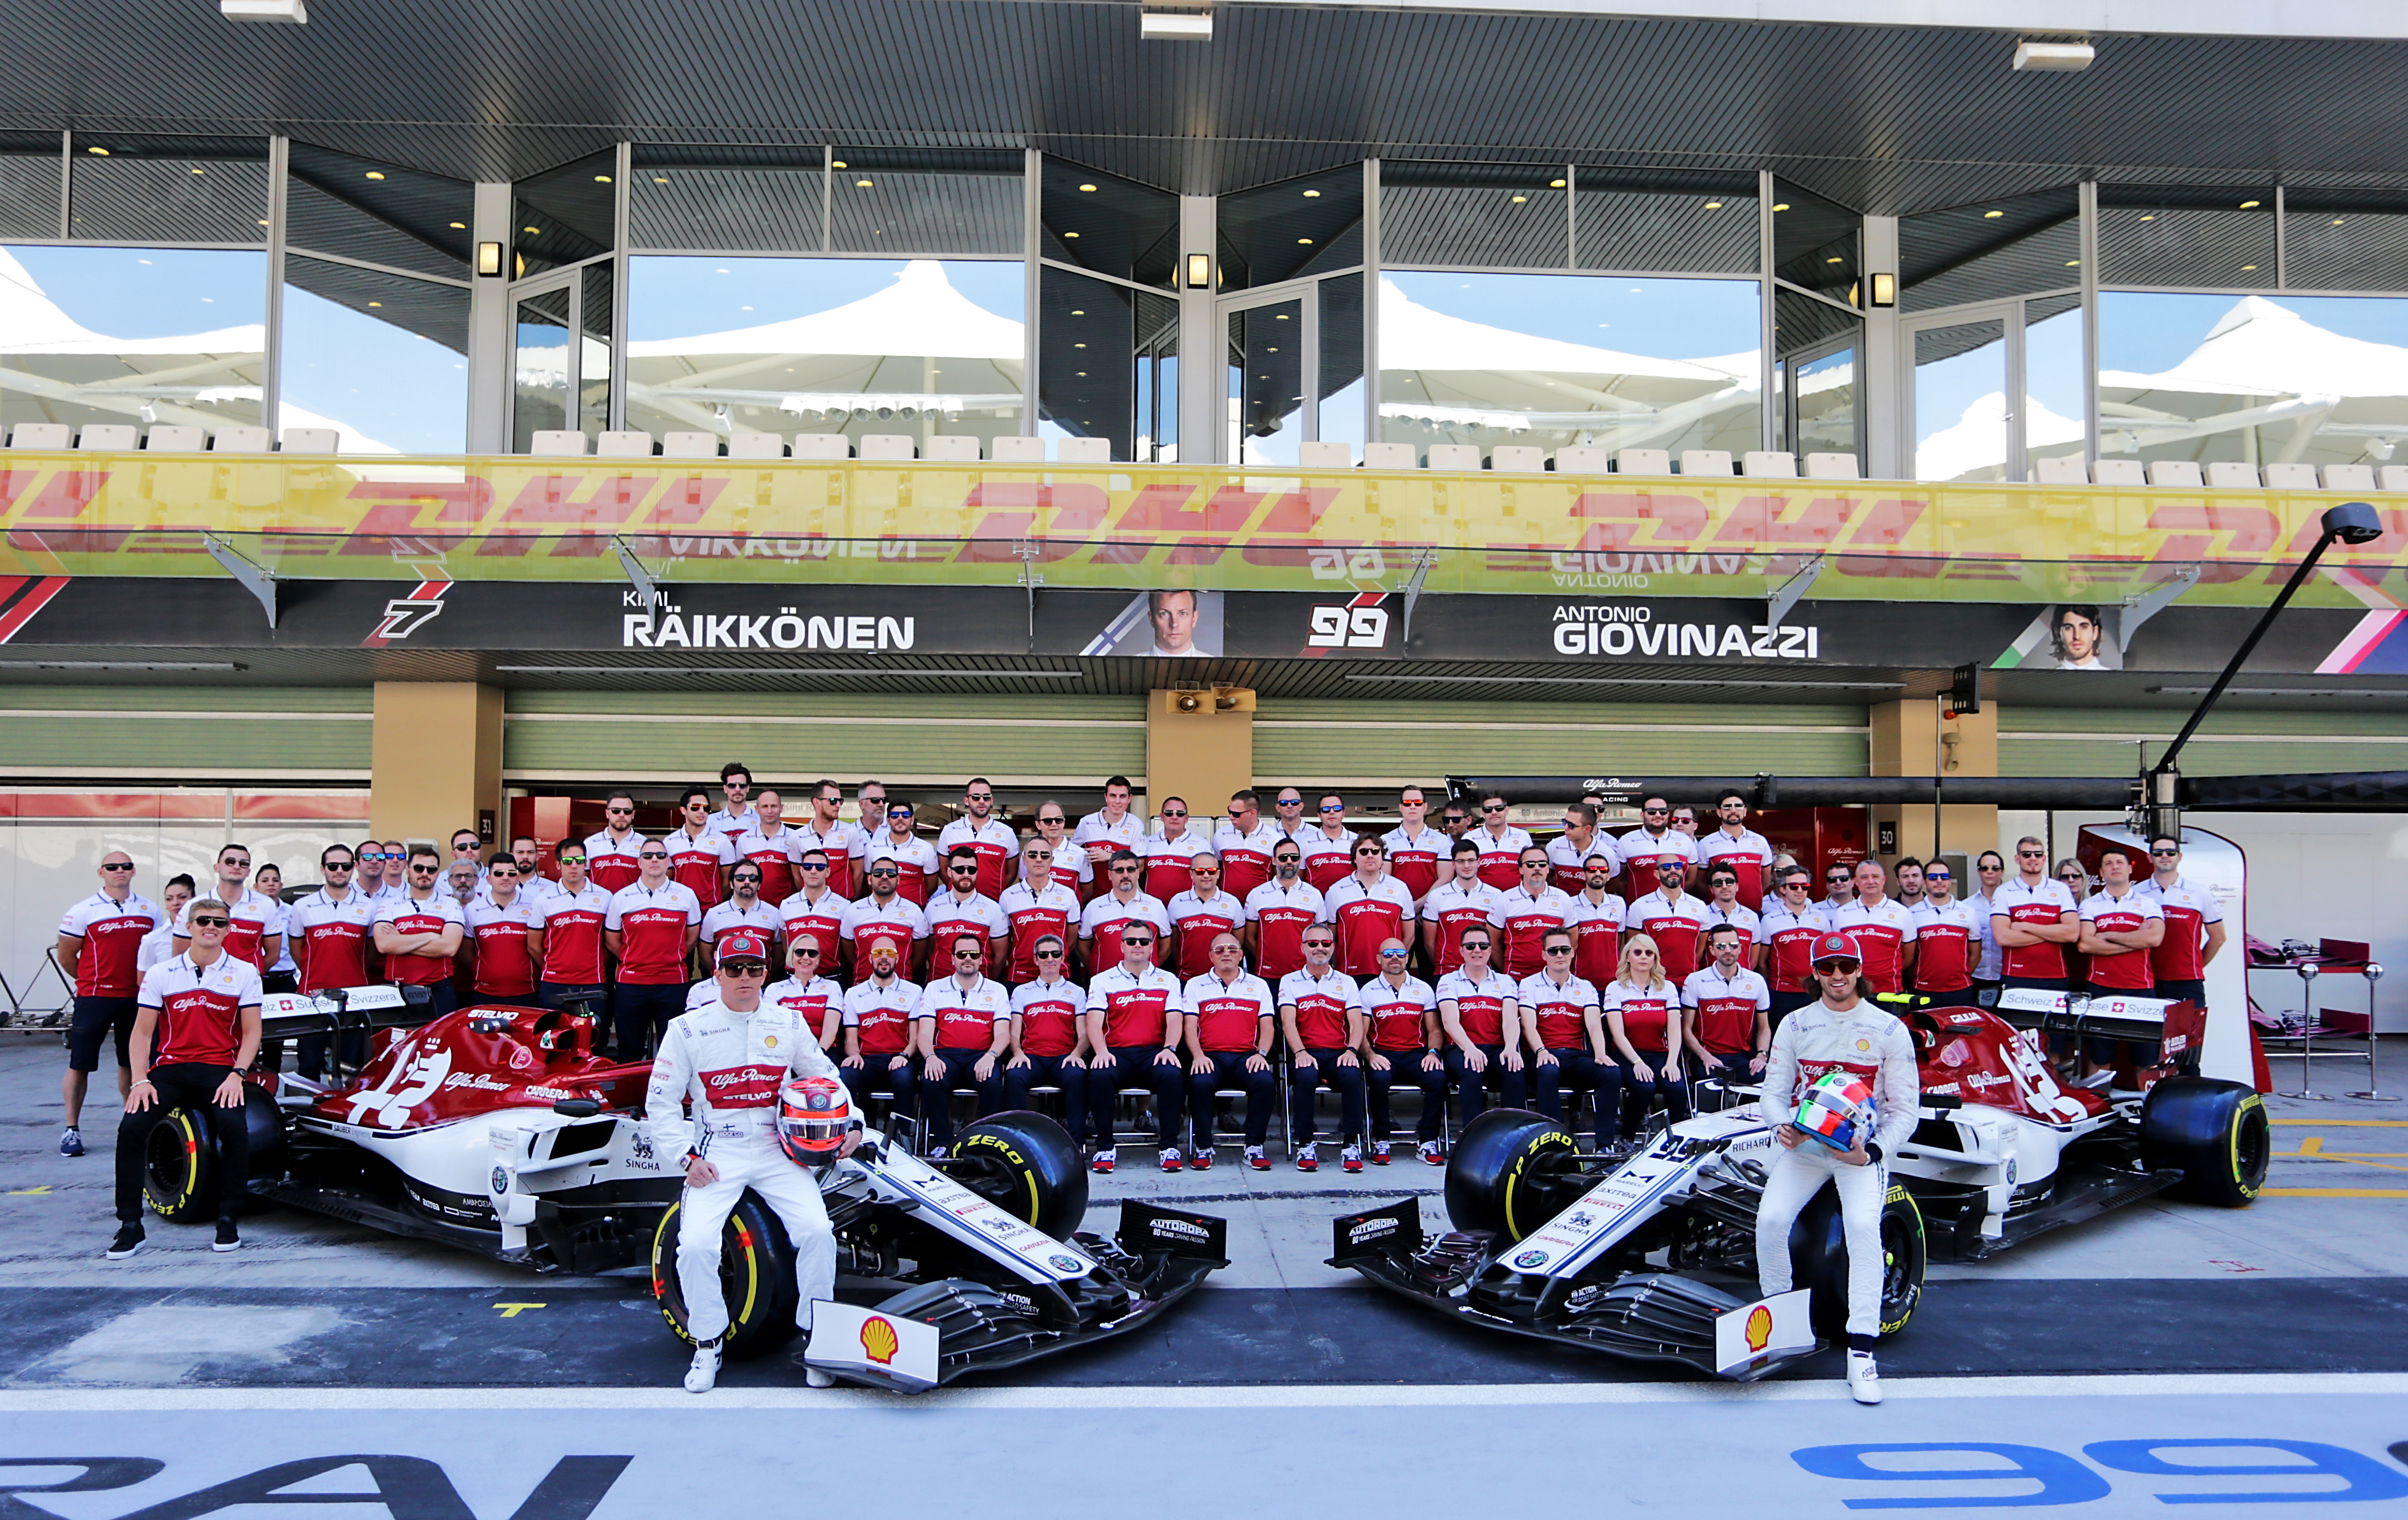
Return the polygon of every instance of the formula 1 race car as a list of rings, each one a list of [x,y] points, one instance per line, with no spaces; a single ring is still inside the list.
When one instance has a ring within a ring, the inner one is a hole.
[[[1775,1147],[1770,1120],[1752,1101],[1672,1125],[1627,1162],[1581,1154],[1563,1126],[1534,1112],[1491,1110],[1468,1126],[1449,1160],[1444,1197],[1453,1231],[1428,1240],[1414,1199],[1336,1220],[1332,1263],[1469,1323],[1742,1379],[1756,1378],[1837,1337],[1845,1319],[1846,1260],[1836,1193],[1826,1187],[1799,1217],[1788,1244],[1811,1333],[1781,1324],[1780,1300],[1756,1301],[1755,1217]],[[1891,1161],[1883,1217],[1882,1334],[1904,1328],[1920,1298],[1927,1258],[1975,1259],[2159,1191],[2221,1206],[2246,1204],[2261,1187],[2271,1154],[2262,1100],[2244,1084],[2177,1074],[2122,1102],[2058,1085],[2039,1052],[1997,1014],[1979,1008],[1907,1007],[1902,1012],[1915,1040],[1924,1097],[1914,1134]]]
[[[394,988],[367,988],[311,997],[272,995],[262,1021],[266,1039],[359,1031],[383,1042],[353,1079],[329,1087],[287,1074],[247,1075],[251,1194],[401,1235],[430,1239],[541,1270],[589,1273],[647,1266],[664,1316],[681,1336],[685,1318],[672,1263],[682,1180],[655,1154],[639,1119],[651,1063],[613,1063],[592,1051],[593,1018],[580,1011],[476,1006],[430,1021]],[[883,1386],[924,1387],[1137,1328],[1225,1266],[1226,1222],[1128,1200],[1113,1240],[1077,1232],[1087,1206],[1087,1178],[1069,1136],[1046,1115],[1011,1111],[969,1125],[943,1163],[924,1164],[871,1129],[857,1151],[820,1179],[839,1249],[838,1300],[935,1326],[939,1345],[915,1376],[883,1364],[838,1370]],[[749,1192],[727,1220],[722,1263],[733,1356],[770,1349],[796,1334],[794,1254],[775,1215]],[[218,1194],[215,1136],[199,1114],[177,1109],[155,1127],[144,1164],[150,1208],[175,1223],[214,1219]]]

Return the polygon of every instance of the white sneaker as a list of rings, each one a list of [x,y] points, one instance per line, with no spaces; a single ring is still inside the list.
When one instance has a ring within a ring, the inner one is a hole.
[[[1852,1398],[1860,1404],[1876,1405],[1883,1401],[1883,1395],[1873,1353],[1862,1351],[1850,1351],[1847,1357],[1846,1379]]]
[[[1419,1155],[1425,1163],[1434,1165],[1442,1165],[1445,1161],[1440,1142],[1435,1140],[1419,1142]]]
[[[832,1374],[814,1367],[806,1367],[806,1384],[812,1388],[829,1388],[835,1386],[837,1381]]]
[[[692,1394],[701,1394],[712,1390],[723,1360],[724,1341],[714,1341],[697,1345],[683,1382],[684,1390]]]

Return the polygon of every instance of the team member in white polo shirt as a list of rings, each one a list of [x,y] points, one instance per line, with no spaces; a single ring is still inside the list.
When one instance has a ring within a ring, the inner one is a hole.
[[[815,847],[802,850],[796,862],[799,888],[778,904],[781,938],[790,944],[800,939],[810,939],[820,946],[820,970],[830,977],[841,976],[845,943],[844,918],[851,904],[824,884],[830,865],[824,852]]]
[[[843,1053],[841,1039],[844,1026],[844,991],[838,982],[821,973],[822,952],[816,942],[805,938],[787,946],[785,953],[789,975],[763,989],[763,1004],[790,1009],[802,1015],[815,1040],[834,1058]]]
[[[1518,864],[1520,884],[1498,895],[1496,916],[1502,928],[1498,938],[1499,969],[1518,981],[1543,969],[1543,935],[1552,929],[1569,926],[1576,915],[1572,900],[1547,883],[1549,866],[1544,851],[1532,844],[1522,849]]]
[[[764,873],[759,864],[742,858],[730,871],[730,898],[706,911],[699,930],[700,942],[706,949],[705,962],[715,963],[715,946],[720,935],[735,928],[748,928],[761,935],[773,958],[781,957],[784,923],[781,911],[762,895]]]
[[[1404,941],[1416,917],[1411,891],[1387,872],[1383,841],[1366,836],[1354,840],[1354,871],[1331,885],[1324,894],[1324,920],[1335,925],[1338,933],[1337,966],[1342,973],[1358,979],[1381,973],[1380,948],[1389,938]]]
[[[724,766],[720,774],[724,805],[709,813],[708,825],[733,842],[752,828],[757,821],[756,811],[748,800],[753,784],[750,770],[738,762]]]
[[[669,877],[689,889],[705,911],[727,897],[727,876],[737,858],[731,835],[710,825],[709,794],[703,787],[688,787],[681,798],[681,824],[658,840],[669,853]]]
[[[1710,922],[1705,900],[1685,892],[1684,884],[1689,867],[1676,855],[1659,854],[1654,865],[1659,888],[1634,900],[1625,913],[1626,935],[1649,937],[1656,951],[1656,969],[1677,989],[1701,958],[1702,936]]]
[[[1410,948],[1401,937],[1392,936],[1376,950],[1380,972],[1363,982],[1359,994],[1365,1020],[1365,1044],[1361,1048],[1369,1109],[1371,1165],[1389,1165],[1393,1087],[1400,1082],[1418,1087],[1422,1097],[1415,1138],[1424,1161],[1441,1165],[1440,1141],[1448,1084],[1434,989],[1411,972]]]
[[[2183,853],[2179,839],[2160,835],[2150,841],[2153,875],[2141,886],[2158,901],[2166,925],[2164,937],[2150,955],[2156,996],[2206,1006],[2205,968],[2224,947],[2227,936],[2221,906],[2212,891],[2181,875]]]
[[[1156,932],[1151,922],[1130,918],[1116,932],[1112,942],[1121,958],[1094,976],[1088,984],[1089,1114],[1096,1148],[1090,1165],[1096,1172],[1110,1173],[1117,1161],[1111,1120],[1116,1096],[1124,1088],[1149,1088],[1154,1100],[1159,1164],[1164,1171],[1180,1171],[1183,1164],[1178,1142],[1185,1068],[1181,1057],[1184,1013],[1183,992],[1176,978],[1153,963]],[[1112,863],[1131,857],[1123,851]]]
[[[1508,821],[1509,805],[1503,796],[1491,793],[1479,800],[1480,825],[1464,835],[1479,848],[1479,878],[1500,894],[1511,893],[1529,880],[1522,868],[1526,853],[1534,846],[1529,833]]]
[[[1697,841],[1690,836],[1670,827],[1671,808],[1668,800],[1658,795],[1641,799],[1642,826],[1618,838],[1614,844],[1622,866],[1624,895],[1632,902],[1656,889],[1662,880],[1657,867],[1666,860],[1677,861],[1685,869],[1695,863]]]
[[[1139,888],[1144,866],[1134,853],[1125,850],[1115,853],[1105,866],[1111,890],[1090,900],[1082,910],[1079,930],[1082,956],[1087,966],[1100,971],[1121,963],[1120,950],[1125,927],[1136,923],[1150,925],[1154,932],[1149,939],[1150,953],[1157,959],[1166,954],[1170,924],[1166,906]]]
[[[906,971],[924,961],[930,930],[923,911],[897,893],[898,863],[888,859],[872,861],[867,868],[868,896],[845,907],[840,925],[853,983],[857,985],[867,979],[871,941],[876,938],[892,936],[902,949],[898,953]],[[807,891],[810,853],[806,853]]]
[[[1485,924],[1472,924],[1463,931],[1459,943],[1464,964],[1440,978],[1436,987],[1448,1076],[1459,1094],[1459,1123],[1468,1126],[1489,1104],[1491,1092],[1503,1108],[1523,1108],[1526,1087],[1518,1000],[1519,984],[1492,967],[1493,948],[1502,932]]]
[[[1790,1012],[1820,997],[1811,965],[1812,949],[1817,939],[1832,928],[1823,909],[1812,900],[1814,878],[1805,867],[1794,865],[1776,874],[1776,904],[1760,916],[1757,968],[1770,987],[1772,1022],[1776,1025]]]
[[[582,1002],[596,1020],[597,1033],[611,1028],[603,931],[611,896],[588,877],[586,845],[570,839],[558,846],[555,858],[563,876],[553,894],[537,906],[528,925],[529,955],[538,969],[538,993],[548,1008],[559,1009],[570,1001]]]
[[[1302,846],[1296,839],[1281,839],[1273,848],[1274,879],[1255,888],[1246,899],[1244,940],[1249,959],[1265,980],[1273,982],[1304,965],[1302,936],[1306,929],[1324,919],[1325,900],[1301,876]]]
[[[1570,929],[1553,929],[1542,937],[1543,970],[1519,983],[1518,994],[1536,1108],[1560,1124],[1565,1122],[1563,1093],[1596,1090],[1596,1147],[1600,1150],[1612,1139],[1619,1112],[1623,1070],[1606,1051],[1599,1018],[1598,990],[1573,971],[1574,936]]]
[[[1341,796],[1334,792],[1322,794],[1317,801],[1318,824],[1298,837],[1303,852],[1303,868],[1305,882],[1325,895],[1353,868],[1355,834],[1344,825],[1345,804]]]
[[[842,788],[833,781],[824,779],[813,785],[810,817],[795,829],[798,851],[815,846],[828,852],[830,889],[850,899],[866,891],[853,863],[866,853],[868,839],[867,829],[877,826],[871,815],[865,812],[861,825],[841,820]]]
[[[251,864],[251,851],[241,844],[227,844],[221,849],[216,859],[217,880],[213,888],[216,897],[229,906],[233,925],[223,941],[225,952],[263,971],[276,964],[281,954],[285,909],[277,900],[251,889],[248,883]],[[182,951],[191,939],[181,922],[176,925],[177,950]]]
[[[915,832],[915,809],[908,801],[891,800],[883,803],[886,827],[874,836],[859,836],[854,842],[853,859],[853,878],[862,896],[870,891],[869,870],[878,861],[891,861],[896,866],[896,891],[905,900],[922,906],[941,877],[941,859],[935,846]],[[835,891],[834,859],[829,860],[829,886]],[[853,893],[837,891],[839,899],[852,900]]]
[[[1972,976],[1984,948],[1986,916],[1954,896],[1954,872],[1945,862],[1935,857],[1923,871],[1924,900],[1914,910],[1918,930],[1914,988],[1933,998],[1937,1006],[1972,1006],[1977,1002]]]
[[[764,789],[753,799],[754,825],[735,839],[734,844],[738,859],[752,861],[761,870],[760,897],[774,905],[783,903],[799,886],[796,867],[802,846],[802,834],[783,823],[782,796],[774,789]]]
[[[2049,879],[2044,842],[2028,835],[2015,845],[2017,874],[1992,893],[1992,933],[2001,952],[2002,986],[2062,992],[2069,988],[2064,951],[2075,945],[2080,937],[2078,906],[2065,884]]]
[[[860,966],[866,972],[846,991],[844,1006],[845,1053],[838,1070],[856,1106],[865,1108],[869,1097],[882,1092],[892,1096],[894,1119],[909,1122],[917,1087],[910,1053],[911,1021],[919,1004],[922,988],[901,974],[911,940],[899,931],[872,930],[860,949]]]
[[[1191,886],[1193,861],[1212,852],[1207,834],[1189,827],[1189,810],[1184,799],[1174,796],[1163,799],[1161,814],[1161,831],[1141,840],[1137,852],[1146,868],[1142,886],[1147,895],[1166,903]]]
[[[1336,1088],[1342,1101],[1341,1166],[1347,1173],[1361,1171],[1366,1097],[1362,1060],[1355,1053],[1364,1041],[1362,1004],[1356,983],[1332,966],[1337,942],[1334,928],[1326,923],[1308,926],[1302,939],[1306,966],[1283,977],[1276,992],[1283,1033],[1290,1054],[1290,1139],[1297,1170],[1317,1171],[1314,1120],[1315,1096],[1324,1083]]]
[[[945,887],[931,894],[924,909],[932,940],[930,981],[935,982],[939,960],[951,954],[952,935],[976,933],[988,947],[988,955],[981,969],[990,973],[1000,972],[1008,944],[1010,922],[997,902],[977,888],[983,863],[975,850],[967,844],[955,844],[949,853],[945,864]]]
[[[1015,1111],[1029,1107],[1033,1087],[1051,1084],[1061,1089],[1065,1126],[1076,1143],[1087,1131],[1088,1054],[1085,1012],[1086,990],[1068,978],[1069,939],[1055,929],[1035,935],[1026,951],[1036,974],[1014,986],[1011,998],[1011,1045],[1004,1074],[1007,1106]],[[1047,890],[1068,895],[1068,888],[1050,882]],[[1031,839],[1030,847],[1042,847],[1042,839]]]
[[[1461,967],[1463,960],[1459,940],[1467,928],[1479,925],[1501,931],[1500,895],[1478,878],[1479,846],[1469,839],[1457,839],[1450,846],[1446,875],[1425,896],[1420,906],[1421,939],[1424,962],[1441,978]]]
[[[1716,863],[1729,861],[1737,870],[1737,900],[1753,908],[1767,896],[1770,882],[1770,869],[1777,857],[1768,839],[1747,827],[1748,808],[1744,796],[1736,790],[1727,790],[1718,795],[1715,810],[1719,826],[1696,839],[1696,855],[1698,865],[1709,869]]]
[[[1708,931],[1709,964],[1686,978],[1681,993],[1684,1014],[1683,1039],[1702,1080],[1745,1083],[1764,1071],[1770,1042],[1770,992],[1763,977],[1744,964],[1744,951],[1733,927],[1719,924]]]
[[[97,1068],[102,1044],[114,1042],[121,1098],[131,1083],[128,1040],[137,1019],[141,972],[137,965],[142,940],[168,922],[165,910],[133,892],[136,865],[124,851],[106,852],[96,872],[102,889],[65,911],[57,932],[56,960],[73,981],[74,1011],[68,1040],[69,1059],[62,1085],[66,1120],[58,1151],[64,1156],[84,1154],[79,1122],[91,1073]],[[341,884],[348,888],[350,849],[335,844],[321,858],[344,860]]]
[[[1995,1004],[2002,975],[2002,951],[1996,938],[1992,923],[1995,892],[2003,883],[2005,873],[2004,857],[1995,850],[1984,850],[1975,860],[1977,890],[1965,899],[1981,924],[1982,946],[1972,976],[1976,1000],[1984,1006]]]
[[[1190,885],[1168,898],[1167,910],[1171,925],[1172,950],[1161,960],[1185,982],[1212,970],[1210,946],[1224,932],[1241,939],[1246,918],[1243,903],[1220,886],[1221,867],[1217,856],[1208,853],[1196,855],[1190,863]]]
[[[1111,884],[1107,867],[1114,852],[1125,850],[1133,853],[1145,837],[1144,821],[1130,810],[1132,789],[1126,777],[1115,775],[1105,782],[1102,809],[1082,817],[1071,835],[1071,842],[1084,851],[1091,873],[1082,878],[1082,896],[1092,898]]]
[[[1612,839],[1600,836],[1598,826],[1599,810],[1593,804],[1580,802],[1567,805],[1563,821],[1564,832],[1548,841],[1544,848],[1551,865],[1549,883],[1569,896],[1575,896],[1586,888],[1591,856],[1601,857],[1606,862],[1609,878],[1621,868]]]
[[[1005,981],[1015,987],[1036,980],[1042,970],[1033,952],[1042,936],[1058,936],[1066,948],[1073,939],[1082,910],[1075,890],[1061,879],[1056,846],[1040,835],[1023,841],[1021,878],[1006,889],[997,905],[1008,925]],[[1069,969],[1067,957],[1055,973],[1065,977]]]
[[[931,1154],[943,1154],[953,1143],[951,1096],[953,1088],[968,1085],[976,1089],[978,1118],[1001,1111],[1004,1099],[1003,1067],[1010,1038],[1010,997],[1002,983],[986,976],[982,968],[991,952],[986,939],[979,933],[953,930],[938,935],[936,942],[951,960],[952,975],[929,980],[913,1016],[914,1075],[918,1089],[915,1106],[924,1116]]]
[[[668,877],[669,847],[662,841],[647,839],[638,853],[640,874],[637,882],[612,895],[604,919],[605,947],[618,964],[612,999],[617,1057],[624,1062],[639,1059],[652,1040],[683,1011],[687,968],[704,911],[693,890]]]
[[[1437,884],[1442,873],[1442,863],[1450,858],[1454,840],[1426,824],[1427,802],[1424,789],[1411,785],[1401,790],[1399,804],[1401,819],[1399,826],[1382,837],[1390,874],[1409,891],[1416,907]]]
[[[1727,924],[1737,929],[1741,937],[1742,965],[1752,964],[1755,944],[1761,931],[1760,915],[1742,894],[1742,864],[1726,859],[1704,868],[1708,928]]]
[[[1192,1164],[1199,1170],[1211,1166],[1218,1092],[1241,1088],[1245,1094],[1244,1157],[1252,1170],[1270,1169],[1265,1148],[1276,1096],[1276,1072],[1268,1058],[1276,1033],[1277,1005],[1268,982],[1246,971],[1239,935],[1224,929],[1209,942],[1210,969],[1187,981],[1182,989],[1187,1071],[1186,1112],[1190,1118]]]
[[[1276,826],[1262,820],[1258,795],[1249,788],[1231,794],[1228,817],[1217,825],[1212,834],[1212,847],[1222,862],[1222,888],[1243,902],[1254,889],[1271,879],[1271,852],[1281,835]]]
[[[1862,973],[1877,994],[1901,992],[1914,970],[1918,926],[1910,910],[1885,896],[1886,873],[1878,860],[1869,857],[1857,863],[1854,874],[1855,897],[1847,906],[1829,915],[1832,928],[1855,940],[1863,959]]]
[[[974,889],[990,899],[997,898],[1010,879],[1012,864],[1019,851],[1019,839],[1013,828],[994,814],[996,797],[992,785],[984,777],[974,777],[965,785],[964,812],[941,828],[937,842],[938,853],[950,862],[956,848],[967,846],[974,852],[978,867]]]
[[[645,838],[632,827],[637,807],[630,794],[616,791],[609,796],[605,805],[606,827],[587,837],[585,840],[588,880],[606,893],[613,893],[636,881],[639,874],[638,852]]]

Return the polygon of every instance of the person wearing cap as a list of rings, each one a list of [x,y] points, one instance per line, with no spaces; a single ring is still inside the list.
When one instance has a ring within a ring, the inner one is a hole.
[[[1827,1180],[1840,1198],[1848,1262],[1847,1308],[1847,1383],[1857,1402],[1878,1403],[1882,1398],[1873,1352],[1881,1329],[1880,1304],[1885,1266],[1880,1222],[1886,1197],[1885,1159],[1910,1137],[1917,1121],[1920,1095],[1913,1039],[1903,1023],[1882,1009],[1863,977],[1861,951],[1850,935],[1833,930],[1815,940],[1811,959],[1820,995],[1817,1001],[1796,1011],[1774,1030],[1759,1103],[1780,1143],[1759,1203],[1756,1230],[1760,1292],[1767,1298],[1790,1291],[1793,1279],[1788,1241],[1796,1218]],[[1873,1114],[1860,1116],[1842,1153],[1787,1121],[1808,1086],[1834,1071],[1858,1078],[1872,1089]]]
[[[813,1303],[833,1298],[837,1253],[835,1237],[814,1175],[786,1155],[775,1130],[782,1088],[794,1079],[838,1075],[799,1011],[763,1000],[770,945],[765,934],[740,927],[721,935],[716,946],[715,997],[671,1020],[653,1060],[646,1097],[646,1131],[655,1155],[673,1157],[684,1175],[675,1264],[696,1350],[683,1384],[690,1393],[709,1392],[719,1369],[730,1317],[721,1284],[723,1233],[729,1214],[748,1189],[760,1197],[782,1225],[796,1255],[797,1327],[808,1337]],[[813,1370],[810,1384],[827,1387],[833,1379]],[[857,1140],[848,1135],[838,1154],[849,1154]]]
[[[916,1085],[910,1056],[911,1023],[920,1002],[921,987],[899,974],[909,940],[896,933],[873,933],[861,950],[861,963],[867,973],[845,993],[844,1014],[846,1052],[838,1074],[847,1086],[857,1108],[865,1110],[869,1097],[882,1091],[893,1098],[893,1116],[897,1122],[910,1119]]]

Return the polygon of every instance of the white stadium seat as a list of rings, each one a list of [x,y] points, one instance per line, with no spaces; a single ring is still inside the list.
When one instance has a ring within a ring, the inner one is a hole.
[[[1742,473],[1748,477],[1797,479],[1799,473],[1797,459],[1792,452],[1773,451],[1747,451],[1742,457]]]
[[[1685,450],[1680,454],[1680,471],[1683,475],[1728,476],[1733,473],[1733,456],[1728,451],[1713,450]]]
[[[2225,489],[2260,489],[2261,483],[2258,467],[2245,462],[2217,461],[2209,463],[2204,467],[2203,481],[2209,488]]]
[[[996,437],[991,445],[991,458],[997,462],[1042,464],[1046,457],[1043,437],[1011,435]]]
[[[244,424],[221,427],[213,437],[211,444],[212,452],[223,453],[266,453],[272,451],[272,439],[267,428]]]
[[[632,430],[628,431],[605,431],[599,435],[595,452],[598,457],[624,458],[640,457],[649,458],[654,455],[654,442],[650,431]]]
[[[1481,451],[1478,445],[1457,444],[1432,444],[1427,451],[1427,468],[1453,471],[1475,471],[1482,467]]]
[[[917,456],[917,444],[909,435],[864,435],[859,441],[857,458],[867,461],[896,462],[914,460]]]
[[[839,434],[797,434],[794,438],[792,454],[795,459],[826,462],[843,460],[852,457],[851,446],[846,436]]]
[[[139,448],[139,431],[136,425],[120,423],[89,423],[79,432],[76,447],[81,450],[106,452],[130,452]]]
[[[533,457],[581,457],[587,453],[587,437],[580,430],[537,430],[532,434],[528,452]]]
[[[2148,483],[2144,467],[2140,460],[2119,459],[2100,459],[2092,468],[2093,482],[2101,486],[2141,486]]]
[[[673,431],[663,434],[661,452],[664,457],[686,459],[718,458],[721,439],[716,433],[702,431]]]
[[[1587,475],[1600,475],[1608,473],[1612,466],[1612,451],[1599,446],[1572,445],[1560,448],[1555,453],[1555,466],[1558,473]]]
[[[980,462],[982,458],[981,440],[974,435],[937,435],[930,438],[925,455],[928,460],[947,462]]]
[[[1416,468],[1419,464],[1418,452],[1414,445],[1408,443],[1383,441],[1365,445],[1363,465],[1365,468],[1392,470]]]
[[[333,428],[294,427],[284,429],[281,452],[290,454],[331,455],[339,452],[339,431]]]
[[[1614,467],[1620,473],[1627,475],[1668,476],[1673,474],[1671,454],[1669,450],[1650,448],[1625,448],[1614,454]]]
[[[2346,464],[2332,464],[2322,466],[2321,477],[2324,489],[2330,491],[2367,492],[2375,489],[2374,466],[2362,463]]]
[[[1316,469],[1351,469],[1354,464],[1352,444],[1341,440],[1316,440],[1302,442],[1299,447],[1299,467]]]
[[[2270,489],[2312,491],[2319,489],[2315,466],[2297,462],[2279,462],[2263,465],[2261,471],[2265,486]]]
[[[1056,462],[1068,464],[1099,465],[1111,463],[1111,439],[1108,437],[1064,437],[1056,446]]]
[[[769,432],[751,431],[737,431],[730,434],[726,441],[727,457],[734,459],[774,459],[783,457],[786,448],[781,435]]]
[[[2146,467],[2147,483],[2156,487],[2195,488],[2204,485],[2203,476],[2197,461],[2171,459],[2149,462]]]
[[[2378,489],[2385,492],[2408,492],[2408,466],[2385,465],[2377,472]]]
[[[1862,478],[1857,457],[1853,452],[1810,452],[1804,458],[1804,474],[1806,478],[1820,480],[1857,480]]]
[[[2081,453],[2039,456],[2032,461],[2035,480],[2040,483],[2057,485],[2085,485],[2090,483],[2086,462]]]
[[[9,435],[10,447],[21,449],[66,450],[70,443],[70,424],[49,423],[23,423],[16,425]]]
[[[177,424],[153,425],[147,436],[146,447],[154,452],[202,452],[206,446],[206,437],[203,429],[197,425]]]
[[[1496,471],[1512,473],[1541,473],[1545,468],[1545,451],[1541,447],[1519,445],[1502,445],[1492,449],[1489,466]]]

